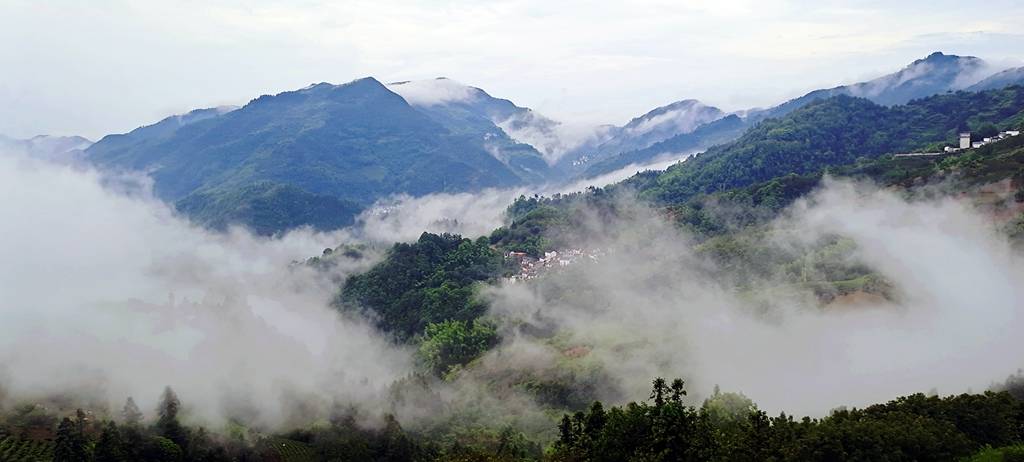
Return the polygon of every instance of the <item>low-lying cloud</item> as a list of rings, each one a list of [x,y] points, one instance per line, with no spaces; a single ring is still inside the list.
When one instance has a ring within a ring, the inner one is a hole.
[[[581,355],[607,372],[621,392],[608,397],[643,398],[653,376],[685,377],[694,399],[708,395],[716,384],[727,390],[744,392],[769,412],[821,415],[838,405],[864,405],[915,392],[955,393],[982,389],[1022,365],[1024,292],[1024,263],[986,218],[961,201],[950,199],[910,202],[893,193],[847,183],[829,182],[825,188],[797,205],[775,224],[776,246],[801,246],[830,235],[841,235],[857,244],[854,259],[884,276],[900,294],[895,301],[873,300],[849,306],[822,308],[798,287],[784,287],[770,280],[756,297],[709,275],[709,262],[692,252],[692,243],[652,211],[617,225],[581,245],[604,248],[605,254],[597,263],[576,266],[531,285],[516,282],[491,291],[492,315],[508,321],[508,332],[521,332],[522,321],[533,327],[527,331],[561,331],[564,338],[553,348],[551,340],[523,334],[510,334],[507,344],[535,343],[548,350],[560,347],[557,357]]]
[[[770,412],[820,415],[839,405],[862,405],[935,388],[942,394],[982,389],[1024,363],[1022,260],[988,218],[963,201],[949,198],[909,201],[897,194],[864,185],[828,181],[823,189],[792,207],[773,224],[771,245],[798,248],[836,234],[854,242],[853,262],[870,267],[895,287],[892,300],[870,299],[857,305],[820,307],[804,289],[766,279],[755,296],[714,275],[714,265],[694,250],[694,241],[641,203],[627,203],[630,216],[610,224],[596,218],[582,227],[578,247],[601,252],[597,262],[576,264],[531,283],[506,283],[484,290],[505,341],[449,386],[434,387],[446,412],[459,407],[519,419],[539,434],[552,427],[526,394],[486,387],[498,377],[541,376],[581,384],[580,399],[594,397],[616,402],[644,397],[653,376],[685,377],[694,400],[708,395],[715,386],[745,393]],[[329,234],[299,230],[271,240],[236,229],[216,234],[192,225],[144,193],[119,194],[96,173],[12,156],[0,156],[0,236],[0,254],[6,263],[0,271],[0,385],[10,399],[41,397],[74,391],[96,398],[115,409],[130,394],[151,410],[163,385],[173,386],[189,407],[189,417],[211,421],[238,416],[270,426],[309,421],[301,412],[356,402],[375,412],[393,406],[400,417],[414,419],[433,412],[415,400],[397,404],[387,397],[388,387],[415,369],[412,352],[389,342],[361,319],[341,316],[327,304],[343,276],[369,267],[376,259],[339,260],[328,274],[290,263],[356,238],[384,242],[413,240],[423,231],[484,235],[503,222],[505,206],[524,190],[496,190],[483,193],[400,198],[360,217],[357,229]],[[565,360],[585,365],[564,370]]]
[[[39,398],[58,393],[79,393],[116,409],[131,395],[146,409],[152,409],[163,386],[176,388],[194,418],[213,421],[245,414],[255,424],[278,425],[300,417],[297,402],[316,403],[316,409],[328,409],[331,403],[373,403],[392,380],[406,373],[411,365],[410,352],[386,342],[361,320],[344,318],[327,306],[339,278],[372,264],[372,259],[340,260],[330,275],[319,273],[306,266],[289,264],[346,241],[343,233],[321,234],[301,229],[277,239],[260,238],[240,229],[215,234],[188,223],[151,197],[119,194],[105,188],[99,174],[10,155],[0,155],[0,232],[0,253],[5,263],[0,271],[0,318],[0,385],[11,399]]]

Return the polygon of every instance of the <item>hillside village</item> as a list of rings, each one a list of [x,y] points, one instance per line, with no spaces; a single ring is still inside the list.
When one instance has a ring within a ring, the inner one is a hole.
[[[583,261],[597,261],[604,256],[604,252],[600,249],[587,250],[579,248],[565,250],[544,252],[543,257],[535,258],[524,252],[512,251],[505,253],[505,261],[518,265],[520,271],[505,279],[511,283],[535,279],[550,271],[571,266]]]
[[[914,157],[935,156],[961,153],[970,149],[976,149],[986,145],[1012,137],[1020,135],[1020,130],[1009,130],[1000,132],[996,135],[991,137],[985,137],[978,141],[972,141],[972,132],[963,132],[959,134],[959,142],[958,146],[945,146],[942,152],[906,153],[895,154],[894,157]]]

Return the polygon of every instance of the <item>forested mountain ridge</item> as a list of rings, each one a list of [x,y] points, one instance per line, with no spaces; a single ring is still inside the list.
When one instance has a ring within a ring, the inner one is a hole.
[[[639,176],[627,182],[637,188],[643,196],[665,203],[676,203],[698,194],[740,187],[790,173],[802,174],[816,171],[825,167],[850,163],[860,157],[877,157],[884,154],[933,148],[940,149],[943,144],[952,145],[959,131],[990,125],[1003,128],[1018,125],[1024,118],[1024,87],[1010,87],[1006,89],[976,93],[962,92],[940,95],[913,101],[904,106],[884,107],[860,98],[841,96],[815,102],[781,118],[765,120],[734,142],[712,148],[655,176]]]
[[[538,164],[525,161],[522,152],[511,156],[512,161],[503,161],[488,151],[482,135],[452,131],[411,106],[401,97],[370,77],[342,85],[321,84],[272,96],[265,95],[234,111],[193,114],[185,124],[173,118],[128,134],[107,136],[88,149],[87,157],[95,166],[110,170],[136,170],[150,172],[157,196],[172,202],[180,202],[185,211],[197,210],[196,203],[203,203],[203,213],[195,217],[208,223],[224,221],[238,206],[232,198],[247,198],[246,188],[255,183],[284,185],[306,194],[350,202],[362,207],[387,194],[402,193],[416,195],[518,185],[544,176]],[[328,222],[305,220],[310,211],[286,207],[280,200],[272,201],[286,219],[256,224],[258,229],[274,232],[284,230],[273,223],[325,225],[350,222],[351,215]]]

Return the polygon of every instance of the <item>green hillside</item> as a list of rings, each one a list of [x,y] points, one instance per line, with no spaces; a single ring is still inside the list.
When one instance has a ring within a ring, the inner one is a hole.
[[[350,215],[327,222],[311,217],[326,209],[341,212],[353,203],[363,207],[384,196],[395,193],[419,195],[512,186],[544,178],[546,165],[535,150],[507,142],[508,158],[500,159],[488,151],[488,142],[479,130],[454,131],[426,115],[370,77],[342,85],[319,84],[300,90],[259,97],[243,107],[226,113],[194,113],[188,120],[173,119],[126,134],[106,136],[87,150],[88,160],[102,169],[144,171],[153,178],[157,196],[180,205],[185,213],[195,213],[199,222],[255,224],[263,232],[279,231],[294,225],[332,226],[352,219]],[[265,182],[287,186],[287,198],[267,198],[267,191],[252,192],[251,188],[263,189]],[[313,210],[286,206],[282,202],[295,203],[298,195],[317,206]],[[243,210],[275,216],[271,219],[244,215]],[[253,208],[266,203],[273,209],[259,212]],[[343,201],[333,203],[319,195]]]
[[[978,130],[988,123],[1000,128],[1019,125],[1024,119],[1024,87],[1011,87],[1006,89],[975,93],[964,92],[940,95],[913,101],[903,106],[883,107],[863,99],[841,96],[815,102],[778,119],[766,119],[732,143],[712,148],[657,175],[641,175],[626,182],[641,192],[641,196],[665,204],[679,203],[696,195],[742,187],[783,175],[812,173],[828,167],[852,163],[859,158],[876,158],[885,154],[940,148],[943,143],[953,144],[959,131],[967,129]]]

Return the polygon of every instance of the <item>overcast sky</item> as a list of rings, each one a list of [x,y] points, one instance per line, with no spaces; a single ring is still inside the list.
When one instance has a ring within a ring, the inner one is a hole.
[[[39,134],[80,134],[95,139],[107,133],[122,132],[192,108],[244,103],[258,95],[299,88],[314,82],[342,83],[368,74],[386,82],[447,76],[562,120],[619,124],[654,107],[685,98],[696,98],[727,110],[773,104],[815,88],[853,82],[891,72],[933,51],[980,56],[1004,67],[1024,64],[1024,0],[967,2],[947,0],[841,2],[780,0],[634,1],[600,5],[596,2],[535,0],[492,2],[464,1],[184,1],[78,1],[0,0],[0,133],[21,138]]]

